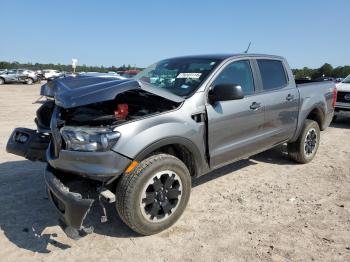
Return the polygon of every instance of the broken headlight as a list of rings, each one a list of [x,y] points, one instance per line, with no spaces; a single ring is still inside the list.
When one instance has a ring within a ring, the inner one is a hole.
[[[66,149],[76,151],[107,151],[111,149],[118,140],[120,136],[120,133],[107,128],[98,128],[78,127],[66,126],[61,129],[61,134],[66,144]]]

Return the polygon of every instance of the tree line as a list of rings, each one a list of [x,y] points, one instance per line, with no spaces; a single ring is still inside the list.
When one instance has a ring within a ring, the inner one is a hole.
[[[350,75],[350,66],[340,66],[333,68],[332,64],[326,63],[319,68],[313,69],[306,67],[299,69],[292,69],[296,79],[302,79],[308,77],[315,79],[323,76],[339,78],[342,78]],[[0,69],[17,69],[22,68],[34,70],[45,69],[52,69],[67,72],[73,71],[71,65],[58,64],[26,63],[12,62],[0,61]],[[99,72],[104,73],[112,71],[116,72],[119,71],[124,71],[134,69],[142,70],[142,68],[129,65],[123,65],[118,67],[114,66],[107,67],[103,66],[88,66],[84,64],[82,65],[78,65],[77,70],[79,72]]]
[[[322,67],[316,69],[312,69],[307,67],[305,67],[301,69],[293,69],[293,73],[294,73],[296,79],[303,79],[309,77],[312,79],[315,79],[323,76],[328,77],[343,78],[349,75],[350,75],[350,66],[340,66],[333,68],[332,64],[326,63],[325,64],[321,66]]]
[[[48,63],[50,64],[34,63],[26,63],[12,62],[0,61],[0,69],[24,69],[37,70],[50,69],[57,70],[65,72],[69,72],[73,71],[71,65],[60,64],[56,64]],[[79,72],[97,72],[106,73],[112,71],[116,72],[119,71],[124,71],[128,70],[137,69],[139,70],[143,68],[141,68],[129,65],[123,65],[118,67],[114,66],[107,67],[103,66],[88,66],[84,64],[82,65],[78,65],[76,71]]]

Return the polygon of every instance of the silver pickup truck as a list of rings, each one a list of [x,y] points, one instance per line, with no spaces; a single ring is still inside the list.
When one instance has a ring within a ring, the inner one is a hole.
[[[37,130],[22,128],[15,129],[8,142],[7,151],[29,159],[47,162],[45,177],[49,198],[58,212],[61,223],[68,236],[78,238],[85,232],[91,232],[92,228],[85,225],[84,220],[94,202],[101,204],[101,222],[108,220],[105,207],[106,203],[114,203],[121,218],[132,230],[144,235],[155,234],[169,227],[177,221],[185,209],[190,196],[192,179],[207,173],[222,166],[253,155],[281,144],[287,143],[288,153],[291,159],[298,163],[307,163],[315,157],[320,141],[320,130],[324,130],[332,120],[337,95],[334,83],[326,82],[296,84],[291,69],[283,57],[266,55],[242,54],[230,55],[206,55],[181,57],[163,60],[150,66],[131,79],[124,80],[94,76],[81,76],[58,79],[42,86],[41,94],[50,98],[38,109],[36,118]]]

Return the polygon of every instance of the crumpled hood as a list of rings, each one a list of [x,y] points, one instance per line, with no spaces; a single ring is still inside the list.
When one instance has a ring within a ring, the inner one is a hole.
[[[118,94],[131,90],[143,90],[148,92],[178,103],[182,102],[184,99],[160,88],[156,88],[151,85],[144,82],[131,79],[122,80],[114,78],[110,78],[94,76],[82,76],[72,77],[59,78],[53,81],[49,82],[41,87],[40,95],[54,98],[57,105],[65,108],[69,108],[91,104],[115,99]]]

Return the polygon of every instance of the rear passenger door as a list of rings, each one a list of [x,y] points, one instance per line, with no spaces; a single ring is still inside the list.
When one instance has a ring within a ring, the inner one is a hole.
[[[7,77],[6,81],[9,82],[13,82],[17,81],[17,70],[14,69],[12,70],[7,71],[6,75],[7,73],[6,79]]]
[[[292,137],[296,129],[298,116],[299,98],[299,93],[293,80],[289,82],[289,78],[283,60],[267,59],[257,59],[256,62],[257,69],[260,73],[260,91],[263,96],[263,100],[265,105],[265,115],[264,132],[266,135],[266,146],[277,144],[287,140]]]
[[[24,74],[25,72],[25,70],[17,70],[17,81],[23,81],[28,77]]]
[[[219,84],[236,84],[242,87],[244,94],[244,98],[239,100],[225,101],[221,101],[206,105],[208,120],[208,142],[210,158],[210,167],[214,168],[260,150],[263,146],[262,142],[264,141],[262,136],[264,121],[264,106],[261,94],[256,93],[256,84],[254,80],[253,73],[250,60],[239,60],[227,64],[218,74],[210,85],[210,89]]]

